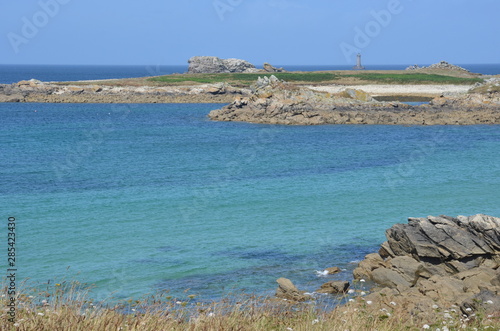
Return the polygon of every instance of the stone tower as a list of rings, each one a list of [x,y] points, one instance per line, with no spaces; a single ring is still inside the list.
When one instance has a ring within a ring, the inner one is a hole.
[[[361,55],[359,52],[357,55],[357,62],[356,66],[353,67],[354,70],[362,70],[366,68],[362,66],[361,61]]]

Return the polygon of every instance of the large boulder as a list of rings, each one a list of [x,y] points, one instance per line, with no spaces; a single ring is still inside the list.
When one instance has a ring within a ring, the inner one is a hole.
[[[255,66],[249,62],[244,60],[232,58],[231,59],[227,59],[223,60],[223,62],[229,72],[233,73],[237,73],[246,72],[247,69],[255,69]]]
[[[196,56],[189,59],[188,62],[189,64],[188,73],[222,73],[227,72],[227,68],[221,59],[217,57],[207,56]]]
[[[303,291],[299,291],[295,285],[289,279],[285,278],[277,278],[278,287],[276,291],[276,297],[293,301],[299,302],[309,300],[310,296],[305,295]]]
[[[249,69],[253,69],[256,67],[247,61],[233,58],[229,59],[221,59],[217,57],[209,56],[196,56],[189,59],[188,62],[189,64],[188,73],[233,73],[244,72]]]
[[[386,231],[387,241],[382,246],[379,253],[370,254],[360,263],[353,273],[355,279],[365,278],[373,281],[382,287],[394,289],[401,296],[407,298],[412,297],[419,301],[424,297],[448,306],[454,305],[463,306],[472,302],[477,302],[478,294],[500,295],[500,218],[479,214],[472,216],[459,216],[455,218],[446,216],[419,218],[409,218],[408,224],[397,224]]]

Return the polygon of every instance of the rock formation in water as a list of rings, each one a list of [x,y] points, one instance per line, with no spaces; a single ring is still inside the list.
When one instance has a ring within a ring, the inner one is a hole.
[[[187,103],[204,103],[208,102],[219,103],[227,103],[233,101],[235,95],[245,95],[250,93],[250,89],[236,88],[226,83],[221,83],[183,86],[143,86],[97,85],[93,82],[81,82],[73,84],[63,84],[43,82],[36,80],[31,80],[10,84],[0,84],[0,102],[38,102],[61,103]]]
[[[387,300],[382,297],[398,298],[416,312],[430,310],[432,306],[449,307],[456,304],[465,313],[479,309],[484,309],[489,312],[500,311],[500,218],[478,214],[470,217],[460,216],[455,218],[446,216],[419,218],[410,218],[407,224],[397,224],[386,231],[387,241],[382,244],[379,253],[368,254],[353,272],[355,279],[371,280],[379,286],[365,300],[382,303]]]
[[[278,287],[276,291],[276,297],[297,302],[309,300],[312,297],[306,295],[304,291],[299,291],[295,285],[289,279],[285,278],[277,278]]]
[[[253,87],[253,92],[250,96],[238,97],[230,104],[220,109],[210,112],[209,116],[212,120],[225,121],[240,121],[256,123],[295,125],[341,124],[387,124],[410,125],[459,125],[482,124],[500,124],[500,93],[490,93],[486,94],[476,93],[466,94],[453,97],[439,97],[433,100],[429,105],[413,106],[397,102],[378,102],[362,90],[352,90],[348,89],[338,94],[332,94],[316,91],[281,81],[275,76],[260,78]]]
[[[197,73],[240,73],[244,72],[249,69],[255,69],[255,66],[247,61],[239,59],[221,59],[217,57],[209,56],[195,56],[188,60],[189,65],[188,69],[188,73],[192,74]]]

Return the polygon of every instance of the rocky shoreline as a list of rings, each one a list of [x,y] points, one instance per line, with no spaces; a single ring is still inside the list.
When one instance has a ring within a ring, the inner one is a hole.
[[[254,87],[252,95],[238,98],[230,104],[220,109],[210,112],[209,116],[212,120],[223,121],[237,121],[266,124],[299,125],[342,124],[373,124],[396,125],[464,125],[487,124],[500,124],[500,92],[484,93],[465,93],[449,96],[441,95],[425,105],[413,106],[398,102],[379,102],[362,90],[346,89],[339,93],[318,92],[305,87],[300,87],[280,81],[272,75],[271,79],[261,79]]]
[[[408,314],[417,315],[434,314],[436,310],[457,309],[469,317],[479,311],[488,314],[500,314],[500,218],[480,214],[472,216],[462,216],[452,217],[446,216],[418,218],[409,218],[407,224],[397,224],[386,231],[387,241],[381,245],[379,252],[367,255],[353,272],[354,282],[371,282],[375,285],[372,289],[361,292],[351,288],[349,281],[332,281],[323,285],[315,293],[329,293],[349,297],[347,309],[351,306],[361,306],[378,311],[388,311],[397,305],[405,307]],[[312,300],[312,296],[297,289],[290,280],[281,277],[278,281],[277,297],[293,301],[303,301]]]
[[[500,124],[500,78],[491,78],[484,83],[473,86],[453,85],[351,85],[326,85],[318,86],[293,84],[281,81],[274,76],[264,76],[249,87],[235,87],[225,83],[178,85],[161,85],[147,80],[103,82],[76,82],[72,83],[42,82],[34,79],[11,84],[0,84],[0,102],[81,103],[223,103],[227,105],[222,108],[211,111],[208,117],[216,121],[236,121],[266,124],[297,125],[348,124],[419,125],[455,125]],[[392,100],[390,96],[400,96],[404,98],[420,97],[430,101],[427,105],[413,106],[400,102],[376,100]],[[223,65],[229,66],[233,63],[229,61]],[[271,66],[271,70],[281,70]]]
[[[87,84],[83,83],[73,84],[48,83],[35,80],[23,81],[13,84],[0,84],[0,102],[29,102],[52,103],[229,103],[236,97],[250,92],[245,89],[237,89],[223,83],[183,86],[122,86]]]

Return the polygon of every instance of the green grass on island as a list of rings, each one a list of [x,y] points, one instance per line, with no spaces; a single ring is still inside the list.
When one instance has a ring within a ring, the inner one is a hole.
[[[260,77],[273,75],[282,80],[297,84],[361,84],[438,84],[471,85],[484,80],[473,77],[459,77],[446,75],[422,73],[380,72],[358,72],[348,71],[346,72],[290,72],[269,74],[257,73],[232,73],[210,74],[182,74],[170,75],[148,78],[147,81],[161,83],[168,85],[176,85],[197,83],[204,84],[211,83],[209,84],[224,82],[236,86],[242,87],[249,86]]]

